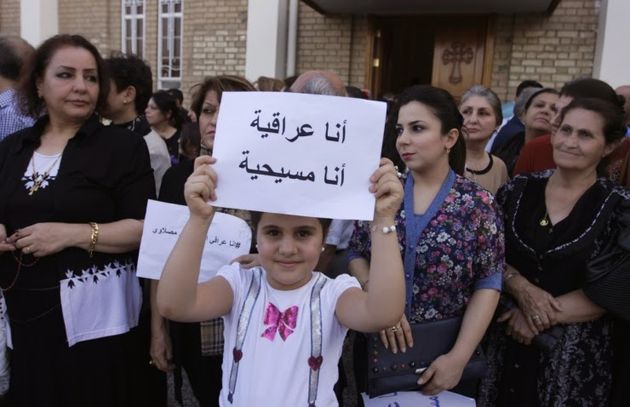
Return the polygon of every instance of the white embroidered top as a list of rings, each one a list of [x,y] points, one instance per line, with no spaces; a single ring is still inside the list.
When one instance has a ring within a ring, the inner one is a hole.
[[[315,367],[319,370],[316,405],[320,407],[338,405],[333,389],[338,377],[337,367],[347,329],[339,323],[335,315],[337,299],[347,289],[360,286],[356,279],[347,275],[342,275],[333,280],[315,271],[310,282],[295,290],[285,291],[273,289],[267,282],[265,270],[261,268],[243,269],[237,264],[221,268],[217,274],[226,279],[234,292],[234,302],[231,312],[224,317],[225,327],[224,334],[223,387],[220,397],[220,406],[251,406],[255,405],[278,406],[309,406],[309,379],[312,368],[312,353],[311,294],[318,279],[328,280],[321,290],[321,321],[322,357]],[[242,355],[238,365],[238,373],[232,403],[228,399],[231,371],[233,366],[238,323],[248,291],[257,269],[262,271],[261,288],[254,304],[242,347]]]

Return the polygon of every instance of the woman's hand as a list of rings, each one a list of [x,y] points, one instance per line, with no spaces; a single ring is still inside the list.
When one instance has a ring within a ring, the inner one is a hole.
[[[14,244],[9,242],[7,238],[7,236],[6,227],[2,224],[0,224],[0,252],[12,251],[16,250],[16,248]]]
[[[390,349],[395,354],[397,353],[399,348],[404,353],[408,347],[413,347],[413,340],[411,328],[404,314],[400,322],[394,326],[380,331],[380,338],[386,349]]]
[[[429,367],[425,370],[418,381],[418,385],[422,386],[421,392],[426,395],[435,395],[445,390],[453,389],[459,383],[465,367],[468,361],[462,360],[451,353],[447,353],[439,357],[431,363]]]
[[[528,323],[527,318],[520,309],[514,308],[504,313],[498,318],[497,322],[507,322],[506,325],[505,331],[507,335],[512,337],[516,341],[525,345],[530,345],[532,340],[539,333],[533,330],[532,330]]]
[[[152,364],[158,369],[165,372],[169,372],[173,370],[174,366],[173,364],[172,347],[169,334],[166,325],[165,321],[158,327],[152,327],[152,331],[150,347],[150,353]]]
[[[375,222],[377,218],[393,219],[400,207],[403,197],[403,188],[402,184],[398,178],[398,172],[391,161],[385,158],[381,158],[380,165],[370,178],[370,192],[374,193],[376,199],[375,212]]]
[[[21,249],[23,253],[30,254],[36,257],[40,257],[54,254],[68,247],[72,246],[69,239],[76,237],[74,231],[73,224],[59,223],[38,223],[18,230],[7,239],[8,244],[13,244],[16,248]],[[86,235],[86,238],[90,235]]]
[[[247,269],[259,266],[261,265],[260,263],[258,254],[254,253],[250,254],[247,254],[239,256],[231,261],[230,264],[237,263],[239,263],[243,268],[247,268]]]
[[[557,313],[562,311],[560,302],[550,294],[544,290],[528,282],[523,277],[524,284],[522,284],[514,291],[514,295],[523,314],[530,328],[536,335],[545,330],[558,323]]]
[[[208,156],[201,156],[195,159],[194,167],[194,171],[185,183],[184,191],[185,199],[190,211],[191,216],[196,216],[205,219],[210,219],[214,213],[214,208],[207,203],[216,199],[215,189],[217,184],[217,175],[210,165],[216,162],[215,158]]]

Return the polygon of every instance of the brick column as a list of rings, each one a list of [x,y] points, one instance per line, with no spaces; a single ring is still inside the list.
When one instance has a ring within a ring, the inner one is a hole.
[[[58,33],[59,31],[58,4],[58,0],[20,0],[20,25],[21,29],[20,36],[34,46],[37,46],[49,37]]]
[[[260,75],[284,79],[286,71],[286,46],[287,42],[288,0],[248,0],[248,7],[246,53],[246,61],[245,76],[251,81],[255,81]]]

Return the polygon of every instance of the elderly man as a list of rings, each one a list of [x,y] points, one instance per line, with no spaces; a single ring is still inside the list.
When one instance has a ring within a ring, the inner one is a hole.
[[[23,66],[33,52],[33,47],[19,37],[15,36],[0,36],[0,141],[8,135],[17,131],[23,128],[31,126],[34,122],[33,118],[28,117],[22,114],[18,106],[15,90],[24,70]]]

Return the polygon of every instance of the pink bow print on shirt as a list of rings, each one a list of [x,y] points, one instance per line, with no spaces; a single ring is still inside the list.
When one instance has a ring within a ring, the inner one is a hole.
[[[269,326],[263,333],[261,336],[273,341],[275,338],[276,332],[279,332],[281,338],[284,342],[290,334],[292,334],[296,326],[298,313],[298,306],[291,306],[282,313],[273,303],[268,303],[265,313],[264,320],[264,324]]]

